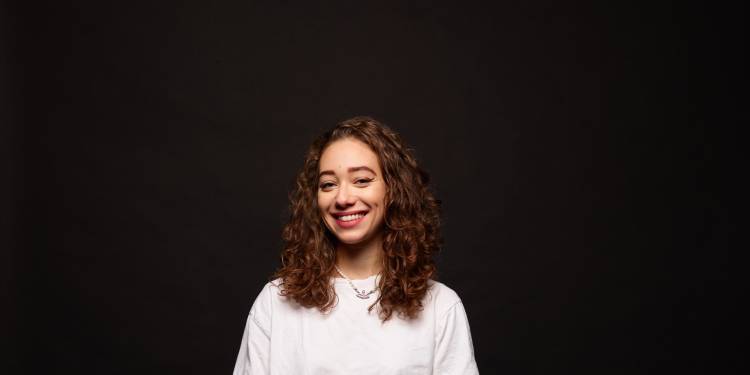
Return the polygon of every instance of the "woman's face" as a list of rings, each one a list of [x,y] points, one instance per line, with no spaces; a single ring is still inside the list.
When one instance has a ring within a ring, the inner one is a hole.
[[[364,244],[381,234],[385,213],[384,201],[386,188],[377,156],[364,142],[351,138],[346,138],[330,143],[321,156],[319,164],[319,181],[317,193],[317,200],[321,216],[329,230],[343,243],[351,245]]]

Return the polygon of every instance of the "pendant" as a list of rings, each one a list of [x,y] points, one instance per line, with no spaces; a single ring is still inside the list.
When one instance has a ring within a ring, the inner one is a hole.
[[[363,299],[369,299],[370,295],[375,291],[371,291],[368,293],[364,293],[364,291],[358,291],[356,295],[358,298]]]

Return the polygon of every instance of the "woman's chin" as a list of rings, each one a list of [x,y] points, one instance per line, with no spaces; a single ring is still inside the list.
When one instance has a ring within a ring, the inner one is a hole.
[[[340,236],[338,237],[339,241],[343,244],[350,245],[359,245],[365,242],[365,241],[363,236]]]
[[[371,236],[368,236],[367,233],[345,233],[343,234],[337,234],[337,238],[341,244],[352,246],[362,245],[368,242],[371,238]]]

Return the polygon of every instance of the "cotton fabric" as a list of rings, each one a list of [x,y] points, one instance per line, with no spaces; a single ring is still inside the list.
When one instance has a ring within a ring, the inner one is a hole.
[[[367,299],[360,299],[345,279],[336,277],[332,280],[337,296],[337,305],[325,315],[313,308],[305,308],[286,298],[279,295],[279,279],[267,283],[257,297],[249,313],[233,375],[337,375],[341,374],[372,375],[418,374],[437,375],[478,375],[468,320],[461,300],[453,290],[438,281],[429,281],[430,288],[423,301],[424,308],[417,319],[409,320],[394,316],[384,324],[379,318],[377,306],[368,313],[368,308],[378,297],[377,291]],[[377,282],[376,275],[365,279],[352,281],[359,290],[372,290]]]

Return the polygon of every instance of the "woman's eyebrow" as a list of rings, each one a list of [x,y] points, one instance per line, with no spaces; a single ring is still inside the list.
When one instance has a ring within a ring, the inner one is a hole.
[[[354,172],[362,170],[364,170],[368,171],[373,174],[377,175],[372,169],[366,166],[361,166],[357,167],[352,167],[348,168],[348,172]]]
[[[348,168],[348,172],[354,172],[362,170],[365,170],[377,176],[377,173],[376,173],[370,168],[366,166],[359,166],[355,167],[352,167]],[[323,176],[324,175],[335,175],[334,171],[330,170],[324,170],[326,171],[321,171],[319,174],[319,178]]]

